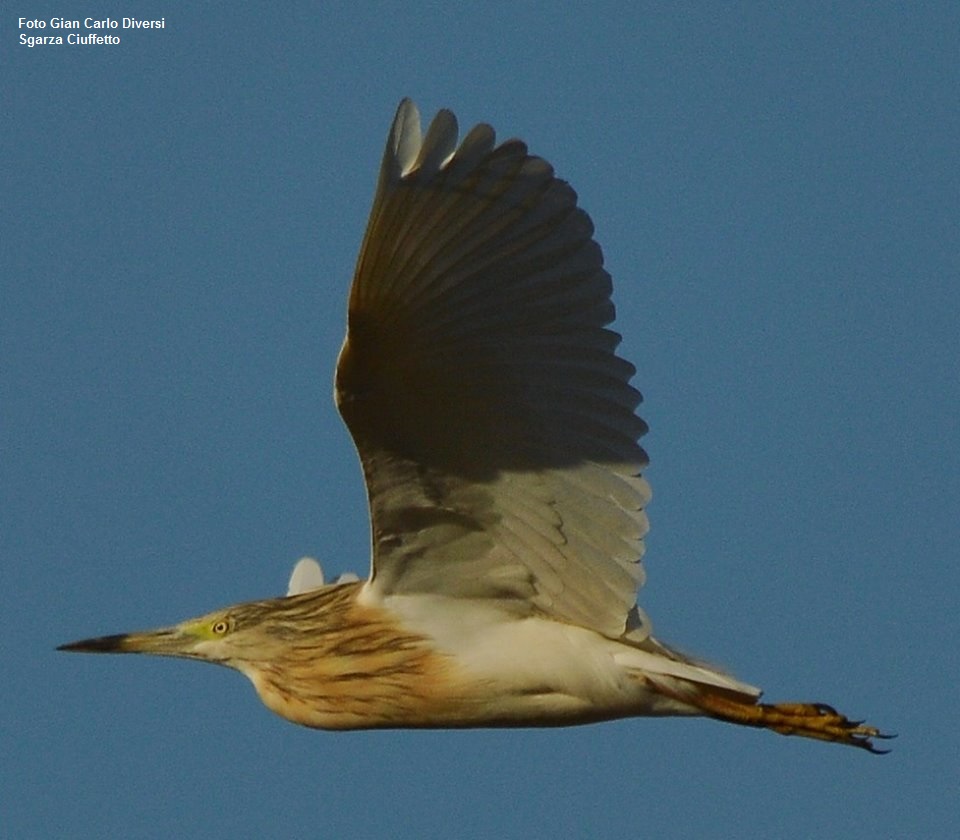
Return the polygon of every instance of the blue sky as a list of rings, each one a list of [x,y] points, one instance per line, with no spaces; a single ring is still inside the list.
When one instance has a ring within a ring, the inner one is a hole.
[[[135,4],[141,18],[165,17],[164,31],[123,32],[116,47],[20,46],[17,17],[131,15],[129,3],[56,4],[24,1],[1,9],[0,360],[2,727],[2,833],[12,837],[723,837],[954,837],[960,829],[960,738],[957,733],[960,451],[959,10],[955,3],[648,4],[425,3]],[[332,571],[367,570],[368,528],[359,466],[331,400],[333,363],[343,335],[346,295],[390,119],[405,94],[429,117],[441,106],[525,140],[571,182],[594,220],[614,283],[623,353],[637,365],[654,491],[643,603],[663,638],[729,667],[775,700],[821,700],[901,734],[887,758],[703,721],[635,720],[557,731],[322,733],[293,726],[267,712],[243,677],[222,669],[163,659],[67,656],[53,647],[79,637],[161,625],[226,604],[281,593],[295,558],[313,553]]]

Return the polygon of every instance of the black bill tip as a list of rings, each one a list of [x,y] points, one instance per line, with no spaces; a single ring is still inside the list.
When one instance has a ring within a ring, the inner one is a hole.
[[[77,652],[108,653],[125,652],[124,642],[128,637],[127,633],[105,636],[77,641],[60,645],[56,648],[58,651]]]

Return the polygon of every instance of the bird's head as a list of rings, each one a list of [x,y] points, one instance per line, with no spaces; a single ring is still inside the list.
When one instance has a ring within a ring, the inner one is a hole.
[[[356,596],[362,585],[359,581],[324,586],[296,595],[240,604],[156,630],[98,637],[61,645],[58,650],[97,653],[139,653],[195,659],[228,666],[242,672],[251,680],[264,703],[281,716],[304,725],[326,728],[357,728],[393,722],[390,711],[401,707],[425,673],[419,637],[400,633],[377,611],[355,606]],[[389,696],[379,717],[370,715],[370,685]],[[376,678],[381,670],[388,675],[383,685]]]
[[[266,670],[303,669],[318,658],[330,654],[344,638],[336,629],[350,623],[345,615],[361,583],[351,582],[324,586],[296,595],[237,604],[166,627],[152,630],[96,637],[61,645],[57,650],[93,653],[138,653],[195,659],[231,667],[242,672],[258,683],[259,676]]]
[[[269,601],[250,602],[222,609],[163,628],[91,638],[62,645],[57,650],[76,652],[103,653],[137,653],[197,659],[245,670],[245,664],[270,658],[276,647],[276,639],[268,619],[278,611],[271,605],[280,598]]]

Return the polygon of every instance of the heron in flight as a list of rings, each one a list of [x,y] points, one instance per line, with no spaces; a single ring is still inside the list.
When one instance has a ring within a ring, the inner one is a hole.
[[[335,399],[358,450],[367,489],[372,529],[372,563],[368,580],[342,579],[328,585],[314,562],[300,561],[286,596],[232,606],[164,629],[89,639],[61,646],[68,651],[138,653],[191,658],[229,666],[247,675],[270,710],[300,725],[334,730],[403,727],[560,726],[647,715],[696,715],[879,751],[872,740],[887,736],[820,703],[761,704],[758,689],[659,642],[637,604],[649,487],[641,473],[648,460],[637,440],[647,429],[635,412],[641,396],[629,383],[635,368],[616,354],[611,285],[591,223],[570,186],[516,138],[497,145],[490,125],[478,124],[459,142],[455,115],[442,109],[422,136],[416,105],[402,100],[390,130],[372,209],[349,296],[347,333],[336,368]]]

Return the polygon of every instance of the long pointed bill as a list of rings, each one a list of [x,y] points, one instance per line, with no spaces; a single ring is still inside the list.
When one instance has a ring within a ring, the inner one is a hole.
[[[158,630],[125,634],[118,634],[82,640],[58,646],[57,650],[72,652],[107,653],[141,653],[170,656],[192,656],[190,648],[197,642],[196,638],[185,634],[177,628],[163,628]]]

